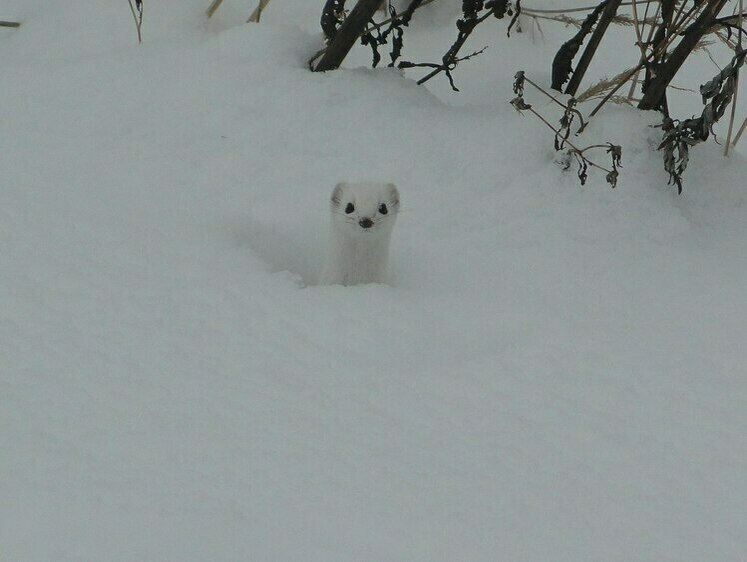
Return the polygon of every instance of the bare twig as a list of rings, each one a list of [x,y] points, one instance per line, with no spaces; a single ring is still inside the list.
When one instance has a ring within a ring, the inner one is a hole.
[[[581,20],[562,15],[543,15],[527,11],[522,11],[522,15],[529,17],[536,21],[541,20],[547,20],[574,26],[575,28],[580,28],[584,22]],[[635,24],[633,18],[624,14],[618,14],[610,20],[610,24],[614,24],[622,26],[634,26]],[[653,19],[640,20],[647,24],[651,24],[655,23]]]
[[[611,20],[615,16],[621,0],[609,0],[607,4],[602,12],[588,43],[572,75],[564,93],[574,96],[591,61]]]
[[[703,3],[704,7],[695,21],[687,30],[681,40],[663,64],[659,65],[655,76],[648,85],[641,101],[638,105],[639,109],[657,109],[665,94],[666,88],[671,80],[680,68],[692,50],[702,37],[707,27],[723,7],[727,0],[705,0]]]
[[[266,7],[269,3],[270,0],[259,0],[258,5],[252,13],[247,21],[247,23],[255,22],[259,22],[262,12]]]
[[[740,128],[733,141],[733,146],[736,146],[742,135],[747,127],[747,119],[746,117]]]
[[[730,49],[732,50],[736,50],[737,46],[735,42],[728,37],[728,35],[724,34],[723,30],[718,29],[714,31],[714,33],[718,39]]]
[[[442,64],[427,63],[415,64],[403,61],[399,66],[402,68],[406,68],[414,66],[425,66],[434,68],[434,70],[418,81],[417,84],[421,85],[443,71],[448,78],[453,90],[458,91],[454,84],[451,72],[458,63],[473,57],[485,50],[484,48],[464,57],[458,57],[459,52],[466,42],[473,30],[477,26],[488,18],[494,15],[492,10],[488,10],[486,13],[478,17],[476,14],[471,19],[465,16],[458,21],[459,34],[455,42],[442,58]]]
[[[222,4],[223,0],[213,0],[210,5],[206,11],[207,18],[211,18],[220,6]]]
[[[657,7],[653,19],[649,26],[649,32],[645,43],[641,42],[638,44],[641,54],[639,61],[640,64],[646,61],[646,46],[651,44],[656,27],[656,22],[658,19],[661,9],[661,4],[657,2]],[[639,69],[635,74],[633,82],[628,93],[628,99],[631,100],[635,92],[636,82],[640,73]],[[646,5],[646,10],[644,14],[644,20],[647,16],[651,2],[649,1]]]
[[[142,43],[142,38],[141,29],[143,17],[143,0],[134,0],[134,5],[132,0],[128,0],[135,23],[137,32],[138,40],[138,44]]]
[[[566,150],[568,155],[575,158],[579,167],[577,174],[582,186],[587,181],[587,171],[589,166],[599,169],[607,173],[605,178],[612,188],[616,186],[619,173],[618,168],[621,164],[622,148],[611,143],[603,145],[594,145],[581,149],[568,140],[570,136],[570,128],[574,114],[579,113],[574,109],[575,101],[572,97],[567,105],[563,104],[552,96],[543,91],[547,96],[566,109],[560,120],[560,129],[550,123],[530,105],[524,101],[524,84],[527,79],[523,70],[516,73],[513,88],[516,97],[510,102],[518,112],[529,111],[555,133],[554,142],[554,147],[557,151]],[[596,148],[607,148],[607,153],[611,155],[612,169],[606,168],[592,161],[583,154],[587,151]],[[571,165],[567,162],[566,169]],[[566,145],[572,148],[567,150]]]
[[[524,76],[524,81],[530,84],[537,90],[543,94],[565,110],[570,111],[576,115],[581,123],[581,125],[578,132],[581,132],[586,127],[586,123],[581,112],[574,108],[575,103],[566,105],[560,101],[554,96],[542,88],[528,77]]]
[[[678,37],[677,33],[674,33],[658,44],[656,48],[642,59],[639,64],[628,72],[623,74],[619,81],[614,87],[600,102],[589,115],[591,119],[616,93],[627,81],[634,77],[652,61],[665,52],[668,48]],[[691,11],[686,16],[682,18],[680,25],[674,30],[676,31],[686,23],[695,17],[696,12]],[[637,107],[641,108],[642,99]]]
[[[637,39],[637,44],[642,45],[642,34],[643,32],[638,15],[637,4],[636,0],[633,0],[632,5],[632,14],[634,22],[635,31]],[[647,8],[650,3],[650,0],[647,3]]]
[[[595,10],[598,6],[590,6],[574,8],[560,9],[541,9],[529,7],[525,7],[523,11],[527,12],[549,14],[562,14],[580,12],[586,12]],[[621,2],[620,6],[632,6],[633,2]]]
[[[541,25],[538,18],[537,20],[536,16],[534,19],[534,24],[532,27],[532,41],[534,44],[535,38],[534,29],[536,24],[536,27],[538,31],[540,36],[544,39],[544,33],[542,29]]]
[[[399,68],[411,68],[418,67],[433,68],[434,70],[424,77],[417,81],[418,86],[422,84],[441,72],[445,73],[449,81],[451,86],[454,91],[459,91],[454,82],[453,76],[451,73],[458,64],[463,61],[468,60],[484,52],[488,47],[484,47],[481,49],[473,52],[466,56],[460,57],[455,56],[440,64],[432,63],[413,63],[404,61],[399,64]]]

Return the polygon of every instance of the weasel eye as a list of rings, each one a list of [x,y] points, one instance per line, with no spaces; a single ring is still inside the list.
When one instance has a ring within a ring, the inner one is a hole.
[[[389,212],[388,211],[386,204],[381,204],[379,208],[379,213],[383,215],[385,215]]]
[[[348,203],[345,209],[345,213],[348,214],[349,214],[353,213],[355,209],[353,204],[352,203]]]

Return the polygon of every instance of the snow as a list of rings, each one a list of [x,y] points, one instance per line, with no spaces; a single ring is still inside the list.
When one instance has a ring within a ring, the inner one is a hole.
[[[747,557],[747,355],[744,158],[710,142],[694,148],[681,197],[666,182],[657,146],[657,116],[614,105],[602,112],[579,142],[622,144],[624,169],[614,191],[593,171],[585,188],[554,163],[551,135],[532,115],[518,115],[508,103],[515,70],[547,84],[549,58],[570,30],[543,23],[544,39],[526,32],[506,40],[504,21],[480,31],[473,47],[492,47],[454,72],[462,93],[450,93],[446,79],[416,86],[417,73],[361,68],[369,55],[359,47],[340,72],[308,73],[306,59],[321,46],[317,6],[305,0],[273,0],[260,24],[242,24],[251,8],[230,0],[206,23],[203,0],[146,2],[143,45],[137,45],[128,6],[90,0],[53,5],[42,0],[5,0],[0,17],[24,22],[18,30],[0,29],[3,58],[0,225],[0,537],[3,559],[21,562],[267,560],[741,561]],[[393,286],[314,286],[325,239],[328,192],[341,179],[397,182],[404,205],[392,238]],[[406,57],[437,61],[453,37],[450,7],[433,7],[406,38]],[[600,56],[617,73],[615,46],[628,49],[633,32],[627,28]],[[554,109],[528,88],[527,100],[550,116]]]

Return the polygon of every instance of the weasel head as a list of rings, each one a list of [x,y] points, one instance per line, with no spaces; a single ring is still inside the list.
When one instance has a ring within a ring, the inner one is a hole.
[[[333,227],[350,235],[359,236],[374,236],[378,234],[388,234],[394,225],[399,208],[399,194],[395,185],[391,183],[354,183],[340,182],[334,188],[330,201]]]

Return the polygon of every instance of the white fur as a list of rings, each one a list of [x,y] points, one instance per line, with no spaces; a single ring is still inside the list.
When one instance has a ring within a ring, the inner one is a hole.
[[[366,183],[351,183],[341,182],[334,188],[330,201],[331,218],[329,243],[325,263],[320,280],[320,284],[333,284],[352,285],[366,283],[383,283],[387,281],[387,269],[390,238],[399,208],[399,194],[394,184]],[[370,220],[373,224],[368,228],[363,228],[360,221]],[[380,213],[382,204],[386,205],[388,213],[384,214]],[[354,211],[347,213],[348,205],[353,205]]]

